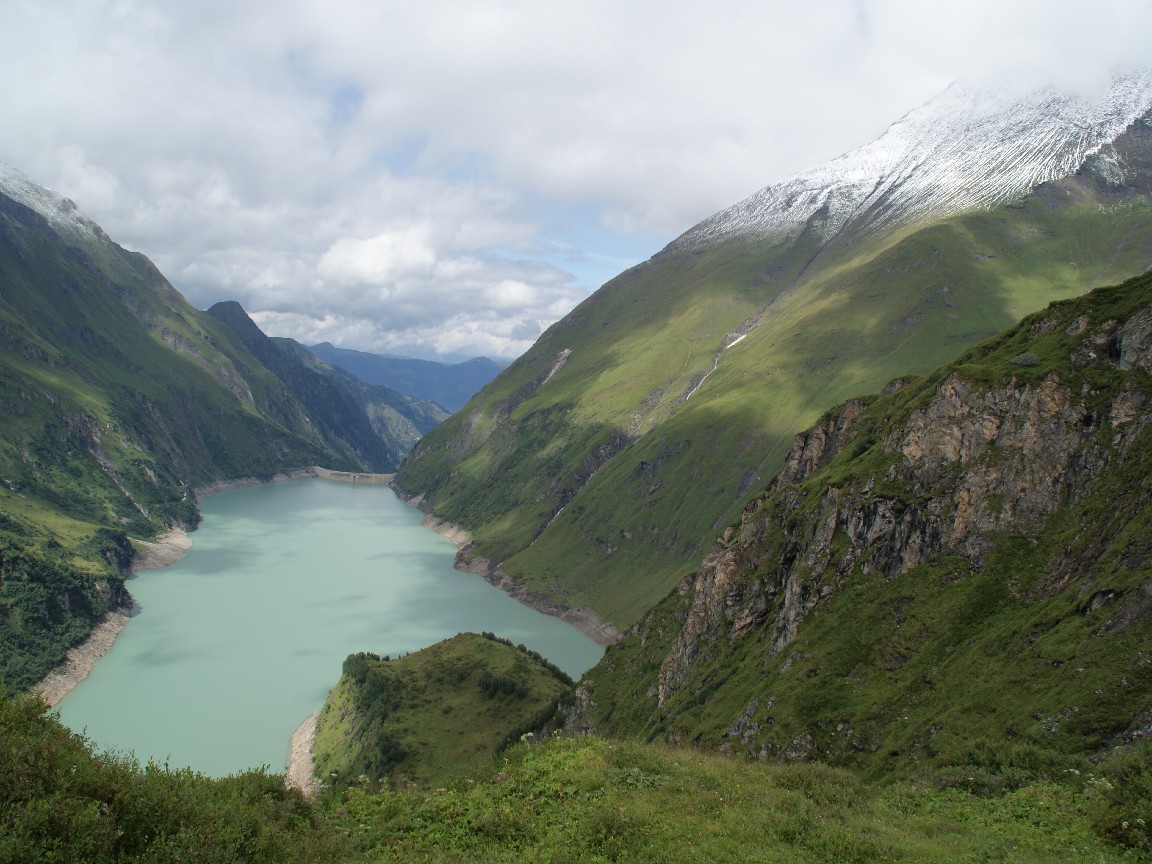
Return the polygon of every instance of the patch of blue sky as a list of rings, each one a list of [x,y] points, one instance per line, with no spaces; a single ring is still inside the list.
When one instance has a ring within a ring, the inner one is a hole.
[[[329,96],[329,121],[333,126],[340,127],[346,126],[353,122],[359,114],[364,102],[365,94],[362,88],[353,84],[346,84],[336,88]]]
[[[479,150],[441,146],[433,139],[418,135],[395,135],[377,145],[372,154],[372,160],[375,167],[384,169],[394,176],[429,177],[442,184],[489,185],[498,185],[489,157]]]
[[[609,230],[602,225],[599,211],[593,208],[560,207],[555,205],[539,204],[537,213],[542,223],[542,231],[534,241],[531,257],[572,273],[577,284],[591,292],[624,271],[649,258],[666,245],[672,238],[649,233],[625,233]]]
[[[378,146],[371,155],[373,167],[383,169],[390,174],[396,176],[407,176],[416,172],[425,155],[427,148],[427,140],[418,136],[389,141],[387,146]]]

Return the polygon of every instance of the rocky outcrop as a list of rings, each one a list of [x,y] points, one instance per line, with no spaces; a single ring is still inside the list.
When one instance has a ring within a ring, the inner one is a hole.
[[[1039,537],[1055,514],[1079,501],[1107,468],[1125,460],[1151,419],[1147,373],[1152,370],[1152,305],[1119,320],[1047,312],[1025,325],[1033,350],[996,348],[1004,373],[995,380],[960,363],[947,370],[936,384],[901,394],[907,407],[897,420],[881,416],[894,405],[902,383],[871,406],[860,400],[849,402],[797,437],[774,487],[747,507],[740,522],[714,545],[697,573],[683,581],[677,590],[688,600],[686,618],[661,665],[657,685],[659,707],[663,709],[701,653],[712,655],[757,630],[776,654],[792,642],[801,623],[855,573],[877,572],[892,580],[927,562],[957,555],[979,572],[1002,536]],[[1063,589],[1079,573],[1082,562],[1055,557],[1029,599],[1037,599]],[[1116,620],[1120,626],[1148,615],[1152,589],[1128,598]],[[1062,364],[1049,362],[1054,349],[1063,351]]]

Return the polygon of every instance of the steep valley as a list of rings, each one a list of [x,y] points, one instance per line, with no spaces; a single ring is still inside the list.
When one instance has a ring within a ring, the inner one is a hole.
[[[337,751],[363,760],[337,765],[341,788],[307,801],[278,776],[254,771],[216,781],[188,772],[140,768],[93,752],[31,701],[0,696],[3,850],[80,850],[91,860],[152,860],[158,853],[295,861],[591,860],[694,862],[726,861],[1139,861],[1152,854],[1152,760],[1147,737],[1150,693],[1148,479],[1152,463],[1152,275],[1053,306],[927,376],[898,378],[880,394],[846,402],[795,438],[783,470],[711,548],[702,566],[629,632],[579,684],[563,716],[572,734],[513,746],[488,765],[439,776],[434,790],[399,777],[382,784],[348,775],[408,754],[400,732],[423,744],[428,728],[407,718],[428,710],[439,723],[470,698],[489,711],[479,653],[461,639],[404,659],[351,662],[330,703]],[[367,681],[375,664],[391,665],[358,707],[349,702],[355,680]]]
[[[390,469],[422,433],[394,480],[396,491],[466,542],[456,564],[560,611],[580,611],[622,635],[573,687],[516,648],[469,634],[399,659],[352,654],[322,716],[318,756],[328,784],[311,800],[264,770],[221,779],[98,753],[33,700],[0,692],[0,859],[446,861],[1139,861],[1152,856],[1152,271],[1152,75],[1124,78],[1098,103],[1046,93],[1011,102],[951,94],[901,119],[875,144],[766,189],[707,220],[590,296],[453,415],[352,382],[295,342],[265,338],[237,304],[193,310],[143,257],[116,247],[66,200],[6,173],[0,196],[0,633],[4,687],[25,690],[107,610],[127,602],[122,579],[136,539],[197,520],[196,485],[315,464],[354,471]]]

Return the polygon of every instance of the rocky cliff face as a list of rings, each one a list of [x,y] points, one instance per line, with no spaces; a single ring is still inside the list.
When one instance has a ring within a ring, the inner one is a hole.
[[[662,705],[702,638],[721,636],[732,642],[758,625],[772,632],[774,649],[780,651],[794,639],[799,623],[850,574],[876,569],[892,579],[937,556],[960,555],[981,569],[997,535],[1006,531],[1036,537],[1056,511],[1088,493],[1090,482],[1113,460],[1122,459],[1152,418],[1144,409],[1148,394],[1132,381],[1106,397],[1086,385],[1074,390],[1055,372],[1034,384],[983,387],[956,371],[938,386],[929,405],[915,411],[879,445],[890,466],[880,475],[843,487],[827,486],[803,521],[776,541],[772,538],[803,501],[800,491],[789,489],[810,479],[857,437],[853,433],[865,411],[857,400],[797,438],[776,486],[776,507],[756,506],[711,550],[699,572],[681,588],[692,593],[688,619],[662,666],[659,684]],[[1152,361],[1152,306],[1122,324],[1110,320],[1087,334],[1074,362],[1148,371]],[[1076,574],[1053,569],[1048,588],[1063,586]],[[1059,325],[1052,319],[1041,319],[1035,329]]]
[[[586,703],[624,668],[644,668],[640,655],[648,652],[650,712],[645,721],[680,737],[715,722],[763,746],[775,690],[791,688],[774,679],[813,649],[805,628],[820,615],[856,616],[861,608],[841,595],[862,584],[900,596],[899,604],[927,602],[914,595],[930,589],[923,574],[948,561],[954,582],[997,584],[1002,613],[1022,616],[1067,600],[1060,615],[1082,617],[1081,639],[1103,638],[1127,631],[1127,650],[1150,648],[1144,622],[1152,606],[1152,577],[1143,505],[1123,506],[1121,500],[1142,500],[1148,462],[1152,357],[1152,282],[1146,278],[1074,303],[1058,304],[926,380],[896,382],[874,400],[851,400],[797,437],[778,478],[711,549],[699,570],[681,583],[672,599],[631,632],[617,656],[590,674],[583,697]],[[917,650],[929,650],[947,621],[921,623],[921,632],[892,668],[889,633],[856,634],[853,646],[832,646],[828,655],[858,652],[861,640],[876,654],[888,656],[886,675],[900,669]],[[838,661],[862,698],[875,683],[863,665]],[[805,733],[755,752],[795,753]],[[838,708],[843,726],[860,725],[851,698]],[[1108,721],[1139,728],[1131,715]],[[960,649],[950,642],[944,655],[950,663]],[[1024,548],[1027,554],[1006,557],[1008,548]],[[717,716],[740,704],[741,714]],[[741,678],[741,665],[759,670]]]

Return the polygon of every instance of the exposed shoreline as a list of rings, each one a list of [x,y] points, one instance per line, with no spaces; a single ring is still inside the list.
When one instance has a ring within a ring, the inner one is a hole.
[[[423,496],[409,497],[393,485],[393,490],[402,500],[425,513],[423,524],[455,544],[457,548],[455,568],[463,572],[479,573],[488,582],[528,607],[564,620],[602,647],[612,646],[623,635],[616,627],[588,609],[576,607],[550,599],[529,589],[522,581],[509,575],[488,559],[468,556],[468,549],[473,539],[471,533],[459,526],[429,514],[423,507]]]
[[[63,663],[30,690],[54,708],[74,688],[88,677],[97,662],[110,651],[117,637],[131,619],[132,606],[111,610],[101,620],[82,643],[69,650]],[[192,544],[192,540],[182,528],[172,528],[153,542],[133,539],[136,552],[131,565],[131,572],[166,567],[182,559]]]
[[[606,647],[618,640],[621,634],[613,625],[602,620],[593,612],[550,600],[530,590],[486,559],[466,556],[473,537],[465,529],[425,513],[423,525],[453,542],[457,548],[455,568],[463,572],[479,573],[491,584],[530,608],[565,620],[599,645]],[[96,662],[110,651],[116,638],[130,620],[131,608],[110,611],[82,643],[69,651],[63,664],[31,690],[54,707],[76,686],[88,677]],[[250,477],[216,482],[193,490],[197,500],[225,491],[270,483],[316,478],[342,482],[390,486],[394,475],[357,472],[341,472],[312,466],[262,478]],[[285,773],[285,784],[310,797],[319,790],[321,783],[313,774],[313,761],[319,709],[303,721],[290,738]],[[182,528],[172,528],[154,542],[132,539],[136,551],[130,572],[166,567],[182,559],[193,544],[191,537]],[[421,509],[422,495],[412,499],[392,485],[393,492],[411,506]]]
[[[317,726],[321,708],[303,721],[290,738],[289,753],[285,775],[285,782],[288,787],[299,789],[307,798],[314,795],[321,789],[321,782],[314,774],[314,760]]]

